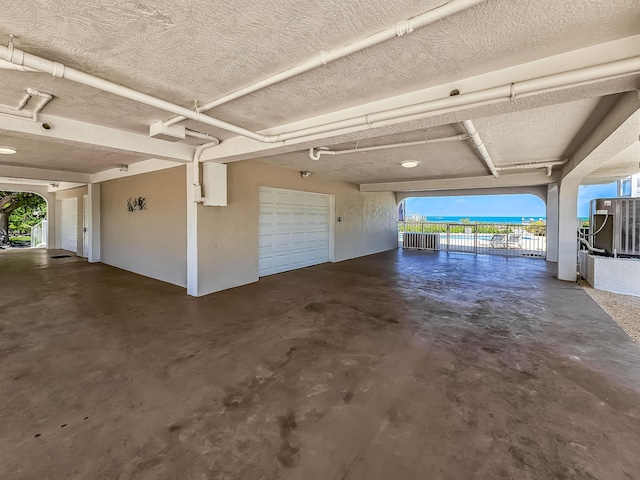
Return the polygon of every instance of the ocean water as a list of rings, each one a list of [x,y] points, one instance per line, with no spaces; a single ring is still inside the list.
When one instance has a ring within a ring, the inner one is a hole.
[[[479,223],[507,223],[518,224],[535,222],[541,220],[546,222],[546,217],[501,217],[497,216],[493,217],[486,217],[482,216],[478,217],[464,216],[459,217],[457,216],[427,216],[425,221],[432,222],[445,222],[456,223],[460,222],[464,217],[473,223],[477,221]]]

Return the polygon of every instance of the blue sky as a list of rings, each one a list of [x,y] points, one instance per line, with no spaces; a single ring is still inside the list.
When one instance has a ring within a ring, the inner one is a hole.
[[[415,213],[427,216],[458,216],[467,217],[490,216],[521,217],[543,217],[547,214],[544,202],[534,195],[505,195],[479,196],[439,197],[412,198],[407,200],[407,213]],[[581,186],[579,190],[578,207],[578,217],[588,217],[590,199],[594,198],[613,197],[617,196],[616,183],[604,185]]]

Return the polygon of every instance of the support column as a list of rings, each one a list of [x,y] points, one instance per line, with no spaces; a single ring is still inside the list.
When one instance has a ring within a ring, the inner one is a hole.
[[[56,196],[55,192],[48,192],[45,197],[47,201],[47,240],[46,245],[49,250],[55,249],[56,235]]]
[[[577,205],[578,191],[580,183],[579,179],[569,177],[565,177],[561,182],[559,187],[558,216],[558,279],[575,282],[577,277],[577,232],[578,226]]]
[[[187,199],[186,205],[187,227],[187,293],[192,296],[198,297],[198,204],[194,200],[194,188],[193,184],[194,174],[193,168],[188,165],[186,169],[186,177]]]
[[[92,183],[88,184],[89,218],[87,223],[88,227],[88,234],[89,250],[87,256],[88,262],[93,263],[101,262],[101,220],[100,197],[100,183]]]
[[[547,187],[546,210],[546,222],[547,226],[546,243],[546,247],[547,251],[546,260],[550,262],[558,262],[558,212],[559,208],[558,203],[559,192],[558,188],[558,184],[549,184]]]

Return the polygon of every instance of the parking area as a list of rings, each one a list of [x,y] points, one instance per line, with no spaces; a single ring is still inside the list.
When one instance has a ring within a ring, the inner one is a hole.
[[[0,271],[13,285],[0,299],[0,478],[191,479],[420,479],[489,478],[546,479],[569,478],[632,479],[640,472],[640,350],[578,285],[557,280],[551,264],[534,259],[398,250],[333,264],[325,264],[263,278],[259,282],[200,298],[187,297],[181,288],[101,264],[89,264],[76,256],[54,259],[50,250],[0,252]]]

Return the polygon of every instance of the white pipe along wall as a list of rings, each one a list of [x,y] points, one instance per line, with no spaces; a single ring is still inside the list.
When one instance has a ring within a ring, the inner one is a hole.
[[[359,153],[380,150],[407,147],[435,143],[439,143],[453,141],[460,141],[469,138],[469,136],[463,134],[454,136],[429,139],[391,144],[378,145],[367,147],[357,147],[353,149],[343,150],[330,150],[326,147],[310,148],[309,153],[311,160],[319,160],[321,155],[338,155],[354,153]]]
[[[289,140],[296,140],[323,133],[339,134],[344,131],[359,127],[368,129],[383,126],[396,124],[418,119],[460,108],[512,100],[516,98],[572,87],[586,83],[636,74],[640,72],[640,56],[585,68],[555,74],[477,91],[456,95],[403,107],[377,112],[348,119],[272,135],[264,135],[171,103],[120,85],[104,80],[65,66],[59,63],[44,59],[15,48],[11,42],[8,47],[0,44],[0,56],[12,63],[76,82],[173,113],[218,128],[264,143],[285,143]]]
[[[418,29],[479,4],[485,0],[451,0],[445,4],[399,23],[386,29],[357,41],[329,52],[323,53],[296,66],[207,103],[198,108],[200,112],[208,111],[216,107],[312,70],[373,46],[403,35],[409,34]],[[186,117],[179,116],[163,122],[167,125],[172,125],[184,121]]]
[[[474,144],[478,150],[484,162],[492,175],[497,179],[499,175],[493,162],[489,154],[480,137],[479,133],[471,120],[466,120],[462,122],[462,125],[465,130],[467,134]]]

